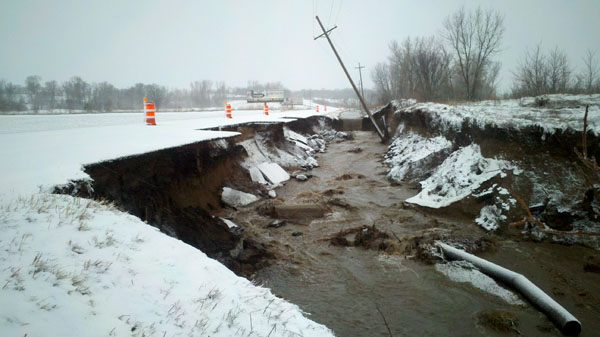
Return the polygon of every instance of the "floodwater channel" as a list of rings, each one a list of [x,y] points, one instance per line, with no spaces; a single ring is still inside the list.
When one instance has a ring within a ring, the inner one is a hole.
[[[440,212],[433,215],[422,209],[407,207],[404,201],[418,192],[412,184],[391,184],[386,178],[382,155],[386,149],[374,132],[353,132],[353,139],[329,143],[326,153],[317,156],[320,166],[309,172],[313,177],[303,182],[292,179],[276,190],[278,197],[271,201],[264,200],[250,207],[227,211],[226,215],[245,228],[247,235],[262,243],[275,257],[275,262],[254,275],[254,280],[270,288],[276,294],[296,304],[314,320],[328,326],[339,336],[510,336],[514,335],[537,336],[561,336],[559,332],[545,316],[528,303],[524,306],[511,305],[500,298],[477,289],[468,283],[455,283],[432,266],[405,254],[403,249],[382,250],[332,245],[330,239],[343,230],[372,225],[398,239],[399,247],[404,238],[417,236],[425,231],[438,230],[456,236],[479,237],[487,235],[470,220],[447,216]],[[600,274],[584,272],[585,257],[599,253],[589,248],[545,243],[521,242],[495,237],[493,248],[478,255],[525,275],[577,317],[583,324],[582,336],[600,335]],[[323,216],[290,218],[282,227],[268,227],[274,219],[256,210],[268,203],[279,205],[319,205],[327,210]],[[480,313],[491,310],[500,310],[512,313],[518,322],[512,331],[502,332],[481,322]]]

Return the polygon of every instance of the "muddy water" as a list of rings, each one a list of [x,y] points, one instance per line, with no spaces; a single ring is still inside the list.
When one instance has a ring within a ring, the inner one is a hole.
[[[477,314],[485,310],[506,310],[514,313],[520,322],[517,328],[522,335],[561,335],[546,317],[530,306],[522,307],[513,306],[496,297],[476,289],[468,284],[455,283],[436,271],[434,267],[407,257],[397,251],[389,253],[357,247],[339,247],[331,245],[328,239],[343,230],[366,225],[372,225],[399,238],[408,235],[418,235],[419,231],[435,229],[458,235],[476,236],[483,235],[480,229],[468,222],[435,217],[403,205],[403,201],[417,192],[409,185],[393,186],[386,180],[381,156],[385,149],[374,133],[354,132],[355,140],[329,144],[327,152],[318,158],[321,166],[311,171],[313,177],[305,182],[291,181],[277,190],[278,196],[275,202],[287,205],[321,205],[329,210],[323,218],[290,220],[281,228],[268,228],[267,224],[274,219],[258,215],[254,208],[243,209],[227,214],[246,229],[246,233],[266,246],[275,256],[277,262],[255,274],[255,279],[286,299],[297,304],[315,320],[328,326],[339,336],[390,336],[459,336],[495,336],[516,335],[516,331],[502,333],[478,323]],[[541,244],[505,242],[500,241],[496,250],[484,256],[524,274],[547,291],[583,322],[583,336],[592,336],[600,332],[600,324],[594,321],[600,314],[597,296],[600,292],[598,274],[584,273],[582,268],[583,256],[596,253],[587,249]]]

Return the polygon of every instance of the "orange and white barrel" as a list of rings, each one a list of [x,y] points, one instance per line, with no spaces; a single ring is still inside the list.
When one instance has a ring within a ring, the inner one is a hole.
[[[319,112],[319,106],[317,103],[316,108],[316,112]]]
[[[264,114],[268,116],[269,114],[269,108],[266,102],[264,105]]]
[[[327,110],[327,106],[325,104],[324,106],[324,112],[328,111]]]
[[[232,105],[228,104],[227,103],[225,111],[226,113],[226,117],[228,118],[232,118],[232,113],[231,106]]]
[[[154,103],[150,101],[145,97],[144,98],[144,109],[145,119],[146,125],[156,125],[155,115],[155,111],[156,112]]]

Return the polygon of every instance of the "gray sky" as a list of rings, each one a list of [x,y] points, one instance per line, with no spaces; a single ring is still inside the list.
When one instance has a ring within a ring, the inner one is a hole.
[[[332,36],[344,61],[354,77],[358,80],[357,62],[365,65],[363,76],[366,88],[371,86],[370,69],[389,55],[388,44],[392,39],[401,40],[408,36],[427,36],[439,33],[444,18],[464,5],[468,9],[482,5],[483,9],[492,8],[504,13],[506,30],[503,42],[503,52],[496,57],[502,62],[501,87],[508,87],[512,72],[527,46],[531,48],[541,41],[546,50],[558,46],[566,51],[574,68],[581,67],[581,59],[587,48],[597,51],[600,59],[600,0],[576,0],[430,1],[300,0],[206,1],[168,1],[132,0],[124,1],[0,0],[0,78],[22,84],[26,76],[36,74],[47,80],[63,81],[77,74],[89,82],[107,81],[119,87],[129,86],[137,82],[157,83],[171,87],[188,87],[191,81],[206,79],[225,82],[231,86],[245,86],[248,80],[281,81],[290,89],[350,87],[325,39],[312,40],[320,31],[314,19],[315,11],[327,27],[338,25]]]

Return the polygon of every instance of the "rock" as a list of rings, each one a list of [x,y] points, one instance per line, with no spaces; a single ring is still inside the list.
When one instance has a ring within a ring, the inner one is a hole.
[[[287,222],[286,220],[278,219],[275,220],[270,222],[267,226],[269,228],[278,228],[284,226]]]
[[[276,192],[273,190],[269,190],[268,193],[269,197],[274,198],[278,197],[277,196]]]
[[[229,206],[238,207],[246,206],[247,205],[260,199],[255,195],[236,190],[224,186],[221,197],[222,201]]]
[[[295,237],[303,235],[303,233],[301,232],[293,232],[291,235]]]
[[[309,179],[307,175],[303,174],[299,174],[295,176],[296,179],[300,181],[305,181]]]
[[[335,136],[338,138],[348,138],[348,134],[345,132],[340,131],[338,132],[337,132]]]

